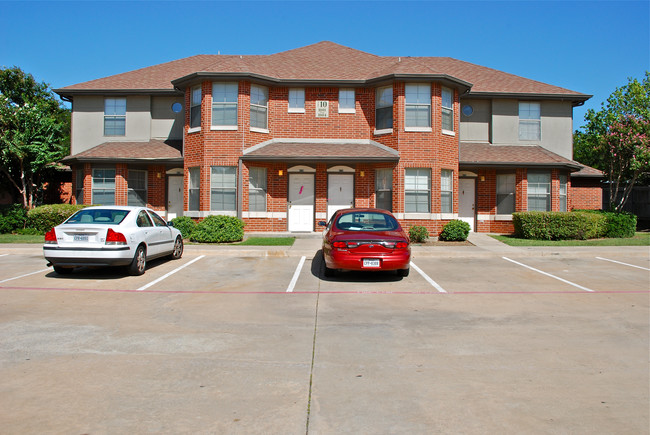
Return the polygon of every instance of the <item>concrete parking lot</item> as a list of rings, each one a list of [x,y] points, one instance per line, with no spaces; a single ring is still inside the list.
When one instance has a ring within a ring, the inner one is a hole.
[[[214,248],[188,246],[181,261],[154,261],[143,276],[133,277],[111,269],[83,269],[62,277],[47,267],[38,248],[14,245],[0,252],[0,425],[3,433],[278,433],[285,434],[376,433],[649,433],[650,251],[647,247],[580,249],[509,248],[494,243],[457,249],[416,247],[410,276],[402,279],[390,274],[345,273],[330,279],[323,276],[317,239],[299,239],[293,248]]]

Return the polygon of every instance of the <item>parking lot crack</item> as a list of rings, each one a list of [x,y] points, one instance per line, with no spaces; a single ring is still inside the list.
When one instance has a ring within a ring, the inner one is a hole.
[[[318,315],[320,292],[320,282],[316,300],[314,322],[314,328],[312,346],[312,353],[310,371],[309,382],[308,399],[307,403],[306,424],[306,435],[310,434],[309,433],[310,416],[311,408],[312,392],[313,382],[313,376],[315,357],[316,344],[318,325]]]

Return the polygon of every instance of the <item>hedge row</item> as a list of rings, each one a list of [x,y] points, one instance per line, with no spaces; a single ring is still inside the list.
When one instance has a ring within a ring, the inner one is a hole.
[[[240,241],[243,240],[245,223],[240,219],[236,217],[219,215],[213,215],[207,217],[198,223],[188,217],[180,217],[176,218],[171,221],[173,226],[181,231],[183,237],[194,242],[207,243],[219,243]]]
[[[42,234],[48,231],[53,227],[61,223],[78,210],[88,206],[86,205],[55,204],[40,206],[28,211],[20,205],[14,204],[15,205],[0,207],[0,233],[19,233]]]
[[[593,211],[574,211],[569,213],[563,212],[518,212],[513,214],[513,222],[516,236],[527,239],[550,240],[556,240],[575,239],[582,240],[603,237],[633,237],[636,229],[636,216],[628,213],[617,213]]]

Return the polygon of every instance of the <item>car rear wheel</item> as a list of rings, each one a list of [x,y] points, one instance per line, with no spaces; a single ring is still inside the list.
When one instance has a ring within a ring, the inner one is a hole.
[[[170,259],[175,260],[180,259],[182,255],[184,247],[182,237],[178,236],[175,241],[172,253],[170,255]]]
[[[131,263],[128,267],[128,271],[130,275],[140,275],[144,274],[146,267],[146,250],[144,246],[140,245],[137,249],[133,259]]]
[[[63,275],[69,274],[72,273],[73,269],[74,268],[69,267],[53,266],[54,271],[58,274]]]

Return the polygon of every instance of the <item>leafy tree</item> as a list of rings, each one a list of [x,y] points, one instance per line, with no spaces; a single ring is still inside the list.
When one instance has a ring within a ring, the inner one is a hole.
[[[647,182],[650,178],[650,153],[649,149],[650,127],[650,72],[646,71],[645,77],[640,81],[630,78],[627,84],[615,90],[597,112],[590,108],[585,115],[586,125],[574,133],[574,159],[584,164],[594,167],[603,171],[609,182],[610,207],[618,211],[622,210],[635,184],[640,181]]]
[[[45,83],[38,83],[31,74],[27,74],[17,67],[0,69],[0,174],[4,182],[16,190],[22,199],[24,208],[32,208],[35,204],[35,198],[42,192],[44,184],[53,170],[53,164],[69,153],[69,136],[70,112],[61,105]]]

